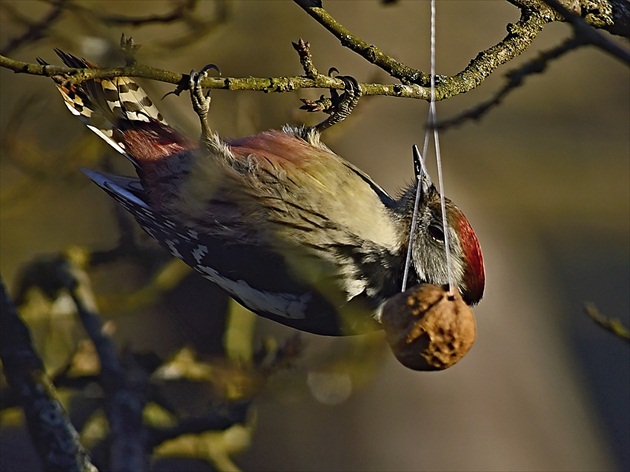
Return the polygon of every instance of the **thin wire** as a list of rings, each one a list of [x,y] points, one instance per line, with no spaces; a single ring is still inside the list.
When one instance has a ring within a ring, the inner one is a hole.
[[[420,199],[422,192],[422,174],[425,170],[424,165],[416,175],[417,182],[414,205],[410,230],[402,284],[401,291],[404,292],[407,288],[410,268],[412,260],[412,252],[413,242],[415,238],[415,230],[417,226],[418,214]],[[430,135],[430,126],[427,126],[425,132],[423,147],[419,158],[424,162],[424,158],[427,154]],[[434,95],[434,85],[432,80],[431,95],[431,101],[433,101]],[[431,35],[433,39],[433,29]]]
[[[444,237],[445,256],[445,260],[447,268],[447,273],[449,289],[449,294],[452,294],[454,285],[451,263],[450,240],[447,216],[446,211],[445,193],[441,160],[440,147],[437,129],[434,127],[434,137],[436,156],[438,175],[438,181],[440,192],[440,199],[442,215],[442,221]],[[436,123],[437,119],[433,122]]]
[[[450,241],[446,211],[445,193],[443,177],[441,156],[438,131],[435,125],[437,122],[437,117],[435,101],[436,54],[436,0],[431,0],[431,49],[430,53],[431,59],[431,100],[429,110],[429,127],[433,129],[433,135],[435,148],[437,169],[438,173],[438,183],[439,187],[445,250],[445,259],[447,270],[449,293],[453,294],[453,278],[451,266]]]
[[[411,264],[412,252],[412,247],[415,231],[417,224],[418,212],[422,186],[421,181],[422,177],[421,172],[416,174],[417,182],[415,198],[409,237],[406,258],[405,262],[401,292],[405,291],[407,287],[409,272]],[[425,149],[423,146],[423,154],[420,155],[420,159],[423,159]]]
[[[451,266],[450,244],[448,227],[448,223],[446,215],[446,207],[440,148],[438,131],[435,125],[437,118],[435,99],[436,53],[436,0],[431,0],[431,13],[430,17],[431,25],[430,58],[430,103],[428,121],[425,134],[422,153],[419,158],[423,160],[427,154],[431,131],[432,129],[435,147],[436,159],[442,216],[442,222],[444,233],[445,255],[449,289],[449,293],[453,293],[453,278]],[[407,286],[412,254],[412,246],[415,235],[415,230],[417,223],[418,212],[422,186],[422,174],[416,176],[417,178],[417,185],[405,264],[401,291],[405,291]]]

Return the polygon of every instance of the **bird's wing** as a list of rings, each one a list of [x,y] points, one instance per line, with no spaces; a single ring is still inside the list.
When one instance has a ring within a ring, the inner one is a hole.
[[[264,209],[271,208],[271,214],[265,216],[280,225],[305,224],[312,231],[322,230],[317,239],[330,230],[330,240],[344,242],[344,238],[338,239],[337,231],[389,250],[395,250],[400,244],[397,223],[390,210],[392,199],[365,174],[321,144],[314,144],[294,135],[279,131],[269,131],[228,143],[236,164],[237,181],[242,181],[241,191],[249,193],[254,204]],[[257,203],[262,199],[264,205]]]
[[[363,294],[374,298],[389,281],[365,271],[366,264],[381,264],[385,268],[376,272],[380,277],[393,265],[392,261],[401,251],[401,224],[387,204],[392,199],[365,175],[322,145],[315,145],[295,135],[279,131],[269,131],[256,135],[227,142],[223,148],[198,151],[200,155],[192,160],[186,177],[177,187],[177,192],[164,207],[164,213],[204,234],[223,240],[267,247],[283,255],[293,269],[292,275],[310,285],[322,280],[332,280],[344,294],[343,300],[350,300]]]
[[[143,229],[173,254],[223,289],[249,309],[260,315],[300,330],[327,335],[355,334],[376,329],[378,325],[370,315],[375,308],[365,297],[359,296],[349,304],[339,287],[334,268],[327,262],[304,251],[286,248],[291,254],[279,252],[277,247],[252,244],[239,238],[236,230],[232,230],[231,239],[227,239],[225,233],[200,232],[164,215],[156,213],[144,199],[142,186],[137,179],[112,175],[84,169],[84,173],[114,198],[137,219]],[[300,278],[293,275],[298,266],[311,271],[311,278],[318,278],[318,284],[312,285],[300,282]]]
[[[251,203],[244,199],[243,206],[248,221],[270,234],[269,241],[285,242],[304,250],[310,256],[328,262],[348,299],[365,294],[369,297],[377,297],[388,284],[398,284],[390,279],[398,276],[389,272],[397,263],[405,232],[391,210],[394,201],[365,174],[338,156],[318,141],[310,142],[294,134],[277,131],[271,131],[230,142],[230,150],[234,157],[238,192],[247,193]]]

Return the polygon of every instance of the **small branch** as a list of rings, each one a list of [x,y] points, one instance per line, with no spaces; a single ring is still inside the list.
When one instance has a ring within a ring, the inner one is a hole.
[[[98,382],[105,394],[105,412],[108,420],[111,440],[109,469],[116,471],[143,471],[148,469],[148,457],[145,445],[146,431],[142,421],[142,414],[146,399],[147,374],[143,375],[141,368],[131,369],[123,367],[118,357],[114,344],[104,330],[87,274],[80,267],[81,263],[87,259],[83,251],[69,251],[64,254],[58,254],[51,256],[39,257],[24,269],[17,292],[18,299],[22,300],[30,287],[36,286],[49,298],[54,300],[63,292],[69,293],[76,307],[77,312],[85,330],[94,345],[100,364]],[[4,335],[4,327],[0,332]]]
[[[23,62],[11,59],[0,54],[0,66],[12,70],[17,73],[23,73],[49,77],[62,76],[70,83],[79,83],[88,80],[100,78],[111,78],[123,76],[146,78],[168,83],[177,84],[181,82],[186,76],[172,72],[142,65],[138,65],[116,68],[103,68],[99,69],[79,68],[73,68],[43,64],[35,64]],[[222,88],[215,86],[218,84],[207,84],[208,88]]]
[[[543,0],[550,6],[563,16],[566,21],[571,24],[574,29],[576,36],[582,38],[587,42],[593,45],[628,64],[630,64],[630,51],[622,47],[618,44],[603,35],[597,31],[582,18],[572,12],[557,0]]]
[[[300,62],[305,72],[305,76],[312,79],[316,78],[319,74],[313,63],[313,59],[310,50],[310,44],[301,39],[299,39],[297,43],[292,43],[293,47],[298,53],[300,60]]]
[[[106,404],[105,409],[111,433],[110,468],[115,471],[143,471],[148,469],[148,458],[145,442],[146,432],[143,423],[142,413],[147,400],[143,387],[147,382],[146,375],[142,375],[141,369],[134,369],[134,377],[125,371],[118,358],[115,347],[109,337],[104,331],[87,275],[74,264],[67,264],[62,267],[67,269],[65,279],[69,281],[67,288],[76,306],[78,314],[87,333],[94,344],[101,364],[101,372],[99,376],[99,382],[105,393]]]
[[[558,20],[558,15],[550,8],[542,4],[542,0],[509,0],[521,8],[521,16],[517,23],[508,25],[508,35],[494,46],[479,53],[466,68],[454,76],[437,76],[436,99],[443,100],[474,89],[500,66],[513,59],[526,50],[547,23]],[[338,38],[344,46],[349,48],[401,81],[403,84],[360,84],[363,96],[391,96],[429,100],[428,75],[401,63],[352,34],[325,11],[318,0],[293,0],[303,9]],[[244,90],[270,92],[288,92],[308,88],[344,89],[344,83],[340,80],[317,73],[307,44],[302,42],[294,46],[299,54],[306,76],[298,77],[257,78],[205,77],[201,85],[210,89]],[[122,76],[145,78],[178,85],[179,90],[187,89],[188,75],[135,64],[120,68],[100,69],[77,69],[47,65],[36,65],[13,60],[0,55],[0,66],[19,72],[50,77],[61,76],[72,84],[92,79]],[[586,27],[592,37],[588,41],[608,50],[620,47],[603,38],[577,16],[578,28]],[[540,9],[534,10],[536,4]]]
[[[13,39],[4,47],[0,50],[0,54],[4,55],[12,52],[21,46],[26,43],[31,43],[43,38],[46,34],[47,29],[51,26],[64,10],[66,5],[66,0],[57,0],[52,3],[52,8],[44,18],[37,22],[30,24],[27,30],[20,36]]]
[[[20,73],[50,77],[61,76],[70,83],[76,83],[99,78],[110,78],[122,76],[144,78],[177,85],[183,90],[187,89],[188,75],[155,68],[138,64],[119,68],[95,69],[73,68],[58,66],[34,64],[19,61],[0,55],[0,66]],[[342,80],[320,74],[314,79],[306,78],[301,76],[270,78],[257,78],[205,77],[202,81],[203,88],[214,89],[261,91],[266,93],[275,92],[290,92],[300,89],[311,88],[344,89],[344,84]],[[428,100],[430,95],[428,89],[417,85],[385,84],[360,84],[364,96],[371,95],[392,96]]]
[[[584,308],[588,316],[600,326],[617,337],[625,341],[630,343],[630,332],[627,327],[625,327],[621,321],[617,319],[610,319],[603,315],[593,303],[585,303]]]
[[[363,57],[369,62],[379,67],[395,78],[406,84],[417,84],[425,86],[429,86],[430,80],[429,75],[415,69],[411,68],[389,56],[385,54],[375,46],[368,43],[353,34],[331,16],[321,5],[321,1],[305,0],[294,0],[302,9],[335,36],[339,39],[342,45],[350,49]]]
[[[459,125],[468,120],[477,120],[481,118],[493,108],[499,105],[507,95],[522,85],[527,76],[544,72],[549,62],[562,56],[568,52],[573,50],[585,44],[581,39],[571,38],[563,43],[547,51],[542,52],[539,56],[533,60],[526,63],[521,67],[506,74],[507,82],[493,97],[488,100],[481,103],[473,108],[451,118],[439,121],[436,125],[437,128],[443,130],[454,126]]]
[[[0,316],[2,328],[0,332],[0,357],[3,364],[5,377],[13,390],[17,393],[23,409],[32,440],[38,452],[46,471],[93,472],[97,471],[96,467],[91,463],[89,455],[80,443],[78,434],[70,422],[62,406],[50,381],[44,371],[43,363],[33,348],[29,331],[18,315],[14,305],[0,279]]]
[[[452,77],[438,76],[435,93],[436,100],[443,100],[474,89],[486,79],[496,68],[513,59],[525,51],[534,40],[545,25],[552,20],[537,12],[522,8],[520,20],[515,24],[508,26],[508,35],[496,45],[478,54],[463,71]],[[329,15],[318,0],[293,0],[305,11],[341,41],[342,45],[352,50],[405,84],[416,84],[427,87],[430,79],[429,75],[405,65],[385,54],[376,47],[355,36]]]
[[[182,22],[186,27],[186,32],[181,36],[157,42],[156,46],[172,51],[173,49],[189,47],[193,44],[197,44],[203,41],[206,37],[228,21],[231,9],[229,0],[214,0],[213,4],[215,8],[213,15],[209,18],[202,18],[192,14],[192,8],[182,18]]]
[[[169,12],[162,14],[151,14],[144,16],[135,17],[129,16],[102,13],[95,9],[88,8],[87,6],[75,3],[70,4],[73,9],[90,14],[100,21],[106,24],[119,26],[121,25],[137,27],[153,24],[160,24],[169,23],[183,19],[185,15],[194,10],[198,4],[198,0],[187,0],[178,4]]]
[[[569,21],[568,16],[576,16],[580,18],[591,27],[605,30],[612,34],[625,37],[630,37],[630,3],[626,0],[563,0],[552,2],[544,0],[506,0],[521,9],[535,10],[547,17],[551,21]]]
[[[548,21],[545,17],[535,12],[521,10],[521,16],[516,24],[507,24],[508,34],[504,39],[494,46],[479,53],[464,70],[452,77],[443,78],[438,76],[438,84],[436,88],[436,98],[444,98],[461,93],[465,93],[475,88],[500,66],[510,61],[521,54],[531,45]]]
[[[223,431],[237,424],[244,424],[246,420],[251,402],[248,400],[227,405],[220,407],[214,407],[205,415],[201,417],[193,417],[182,420],[175,426],[168,428],[157,428],[151,429],[148,442],[148,446],[152,449],[158,446],[164,442],[178,437],[185,434],[199,434],[210,431]]]

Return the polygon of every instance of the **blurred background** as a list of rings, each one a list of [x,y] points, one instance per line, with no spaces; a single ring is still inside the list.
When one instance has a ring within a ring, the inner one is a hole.
[[[256,400],[252,432],[235,461],[243,470],[498,470],[597,471],[630,469],[630,351],[627,344],[596,325],[584,313],[583,302],[592,301],[604,314],[629,324],[630,248],[630,77],[627,66],[589,46],[551,63],[545,73],[531,78],[481,121],[468,123],[440,134],[447,194],[469,216],[483,247],[487,274],[486,296],[475,310],[479,336],[470,354],[444,373],[417,373],[400,366],[379,335],[348,339],[330,339],[304,334],[305,350],[293,367],[274,376]],[[332,66],[362,82],[392,80],[349,51],[291,1],[201,1],[189,21],[136,27],[98,21],[94,13],[132,16],[168,12],[172,2],[91,1],[70,3],[40,39],[15,46],[8,56],[31,63],[39,56],[56,65],[55,46],[103,65],[114,65],[117,40],[123,32],[141,44],[139,63],[184,73],[214,62],[225,76],[277,77],[303,74],[291,42],[301,38],[310,42],[316,68],[325,73]],[[50,80],[0,70],[2,153],[0,164],[0,270],[10,290],[21,267],[38,254],[55,252],[75,244],[98,250],[114,246],[118,237],[113,202],[79,172],[78,167],[108,165],[125,173],[133,172],[123,159],[103,159],[112,152],[66,111]],[[412,179],[411,145],[423,140],[427,104],[416,100],[378,97],[364,99],[350,120],[324,134],[323,141],[369,174],[392,194]],[[156,305],[138,310],[102,309],[114,322],[118,346],[170,355],[186,344],[203,353],[220,352],[216,312],[223,312],[228,301],[208,283],[195,276],[163,296]],[[377,0],[325,1],[326,9],[350,31],[412,67],[429,71],[429,2],[423,1],[378,2]],[[519,11],[504,1],[438,1],[437,72],[448,76],[459,72],[481,51],[504,38],[507,23],[517,21]],[[270,94],[214,90],[210,124],[224,136],[235,137],[290,123],[315,123],[323,118],[299,111],[299,97],[315,98],[328,91]],[[572,35],[568,25],[549,24],[525,55],[501,68],[473,92],[438,104],[438,118],[448,118],[490,97],[503,83],[503,74]],[[49,2],[1,0],[0,45],[4,47],[25,32],[28,22],[45,17],[52,7]],[[37,465],[23,429],[3,424],[0,470],[29,470]],[[105,296],[133,290],[143,278],[140,268],[122,263],[92,273],[95,291]],[[199,128],[186,95],[166,97],[159,105],[167,120],[194,137]],[[292,330],[257,318],[254,336],[290,337]],[[173,89],[165,84],[143,82],[150,96],[158,97]],[[213,470],[205,463],[189,462],[188,470]]]

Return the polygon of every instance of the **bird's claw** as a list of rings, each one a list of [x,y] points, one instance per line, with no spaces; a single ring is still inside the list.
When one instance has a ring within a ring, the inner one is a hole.
[[[201,80],[207,76],[209,70],[216,70],[220,75],[220,69],[214,64],[208,64],[199,71],[191,70],[189,77],[189,87],[193,109],[200,119],[202,130],[202,137],[207,139],[210,135],[210,131],[207,122],[207,116],[209,112],[211,101],[211,96],[210,92],[206,93],[201,85]]]
[[[336,77],[344,83],[344,90],[341,95],[336,89],[331,89],[330,93],[333,111],[328,118],[314,127],[318,131],[320,132],[346,119],[352,112],[358,103],[362,93],[361,88],[358,82],[354,77],[348,76],[338,76]]]

